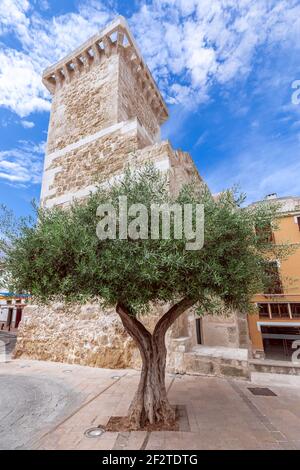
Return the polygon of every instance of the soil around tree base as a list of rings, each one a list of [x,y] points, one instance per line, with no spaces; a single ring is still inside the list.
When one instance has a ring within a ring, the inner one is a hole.
[[[137,429],[130,421],[130,417],[126,416],[121,417],[117,416],[111,416],[106,426],[104,426],[106,432],[118,432],[141,431],[179,431],[179,413],[177,407],[175,407],[175,420],[171,422],[166,422],[156,423],[152,424],[148,423],[144,426]]]

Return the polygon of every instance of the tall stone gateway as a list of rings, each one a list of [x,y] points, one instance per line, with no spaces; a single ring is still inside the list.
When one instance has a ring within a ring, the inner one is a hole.
[[[170,191],[175,194],[183,183],[193,180],[201,184],[201,179],[189,154],[172,148],[169,142],[160,140],[160,126],[169,117],[166,105],[147,66],[144,62],[124,18],[120,17],[62,60],[45,70],[42,81],[53,96],[42,185],[41,203],[44,207],[67,206],[75,199],[85,198],[99,184],[121,178],[126,166],[140,165],[150,161],[160,170],[167,173]],[[124,330],[114,309],[105,312],[96,304],[66,306],[62,303],[55,303],[46,307],[32,305],[25,308],[23,319],[20,326],[15,356],[19,356],[104,367],[119,368],[139,365],[139,355],[132,341]],[[190,371],[211,372],[212,366],[189,352],[197,342],[194,314],[185,315],[174,324],[167,339],[169,351],[169,369],[178,372]],[[234,316],[230,321],[215,320],[203,322],[201,335],[215,346],[219,341],[226,346],[239,347],[237,320]],[[166,309],[166,305],[154,305],[152,314],[142,319],[151,330],[158,316]]]

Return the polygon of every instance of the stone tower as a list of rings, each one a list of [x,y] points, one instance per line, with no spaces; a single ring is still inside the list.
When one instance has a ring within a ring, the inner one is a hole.
[[[41,204],[46,207],[69,204],[73,198],[80,198],[88,195],[99,181],[111,181],[121,176],[127,164],[140,164],[147,161],[152,161],[159,170],[168,171],[171,191],[177,189],[184,182],[193,178],[201,180],[191,158],[187,153],[173,150],[168,141],[160,142],[160,125],[169,117],[166,105],[146,64],[145,64],[124,18],[120,17],[77,49],[57,63],[46,69],[43,75],[43,82],[53,96],[41,195]]]
[[[107,182],[121,177],[127,165],[138,165],[151,161],[161,171],[167,172],[170,190],[174,194],[182,184],[192,180],[201,183],[201,179],[189,154],[181,151],[174,151],[169,142],[160,140],[160,126],[169,117],[166,105],[144,61],[123,17],[119,17],[112,23],[62,60],[45,70],[42,81],[53,96],[42,185],[41,203],[44,207],[67,206],[74,199],[83,198],[96,188],[99,182]],[[91,304],[67,306],[61,303],[54,303],[45,307],[31,305],[25,308],[24,317],[20,325],[15,356],[112,368],[137,367],[140,360],[132,341],[125,332],[114,309],[103,311],[98,304]],[[195,342],[195,316],[186,314],[175,323],[168,338],[169,360],[168,369],[179,373],[199,367],[199,355],[185,354]],[[203,334],[206,342],[213,345],[222,343],[224,336],[229,338],[225,345],[237,344],[235,320],[230,324],[208,320],[203,325]],[[163,305],[154,305],[153,314],[146,317],[146,326],[151,330],[158,317],[165,309]]]

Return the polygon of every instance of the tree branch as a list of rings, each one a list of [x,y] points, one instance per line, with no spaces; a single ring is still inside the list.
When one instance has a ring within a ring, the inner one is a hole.
[[[156,325],[152,336],[156,338],[160,337],[164,338],[165,335],[168,329],[186,310],[194,305],[196,301],[189,298],[185,298],[180,301],[171,307],[160,319]]]
[[[117,303],[116,310],[120,317],[123,325],[126,330],[133,339],[137,344],[140,350],[143,360],[145,359],[146,351],[148,349],[151,342],[151,335],[149,331],[144,327],[144,325],[133,316],[130,313],[125,305],[121,303]]]

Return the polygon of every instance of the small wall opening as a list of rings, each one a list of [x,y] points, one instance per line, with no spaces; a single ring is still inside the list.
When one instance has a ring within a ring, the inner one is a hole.
[[[201,318],[197,318],[196,321],[196,332],[197,344],[203,344],[202,326]]]

